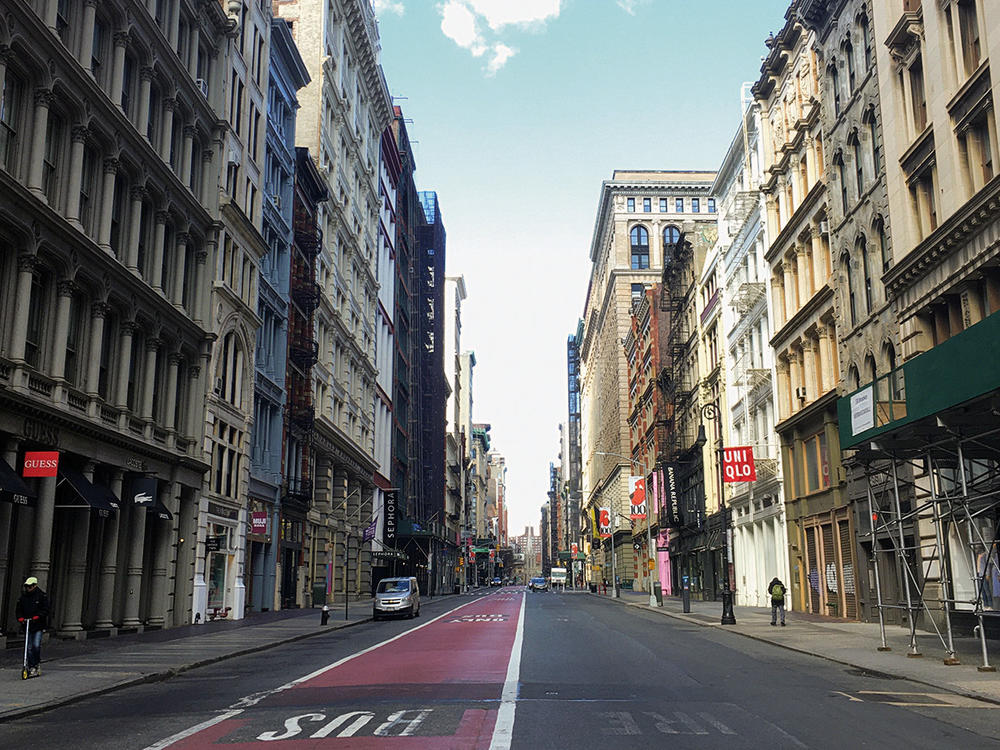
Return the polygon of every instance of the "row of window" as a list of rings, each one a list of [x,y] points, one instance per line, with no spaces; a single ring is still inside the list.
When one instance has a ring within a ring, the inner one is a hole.
[[[685,200],[691,213],[701,213],[701,199],[696,196],[688,199],[677,197],[672,199],[664,198],[658,199],[659,213],[671,212],[669,208],[672,200],[673,213],[685,213]],[[641,198],[642,213],[652,213],[653,198]],[[716,213],[716,198],[706,198],[707,213]],[[628,197],[626,200],[628,212],[636,212],[636,198]]]

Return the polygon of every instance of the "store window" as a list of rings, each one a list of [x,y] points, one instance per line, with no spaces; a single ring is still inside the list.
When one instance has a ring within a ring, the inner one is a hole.
[[[828,488],[830,484],[827,442],[825,433],[821,431],[803,441],[803,477],[805,484],[804,489],[807,494]]]

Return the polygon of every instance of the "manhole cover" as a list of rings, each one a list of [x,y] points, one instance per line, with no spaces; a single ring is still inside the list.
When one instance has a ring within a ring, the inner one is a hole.
[[[844,670],[849,674],[855,676],[886,680],[899,680],[904,678],[897,676],[888,674],[872,670],[862,669],[861,668]]]

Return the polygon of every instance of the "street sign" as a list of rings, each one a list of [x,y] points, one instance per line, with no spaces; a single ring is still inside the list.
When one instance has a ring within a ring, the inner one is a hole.
[[[647,561],[648,569],[648,570],[653,571],[655,567],[655,561],[651,559]]]
[[[669,547],[667,546],[657,546],[656,549],[660,552],[669,552]]]
[[[752,447],[733,447],[723,449],[723,477],[725,482],[730,483],[750,481],[756,480],[756,474]]]

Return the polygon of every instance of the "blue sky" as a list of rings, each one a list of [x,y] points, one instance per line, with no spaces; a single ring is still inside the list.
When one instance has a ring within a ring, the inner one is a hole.
[[[476,353],[473,419],[491,424],[493,445],[506,455],[510,533],[519,535],[527,524],[538,528],[548,486],[548,464],[558,459],[558,428],[567,413],[565,345],[582,313],[589,273],[589,250],[601,184],[616,169],[717,169],[738,126],[740,84],[757,79],[766,36],[782,27],[788,0],[411,0],[376,0],[382,47],[382,63],[391,93],[403,110],[414,145],[417,189],[437,191],[448,237],[447,272],[464,275],[469,296],[463,309],[462,347]]]

